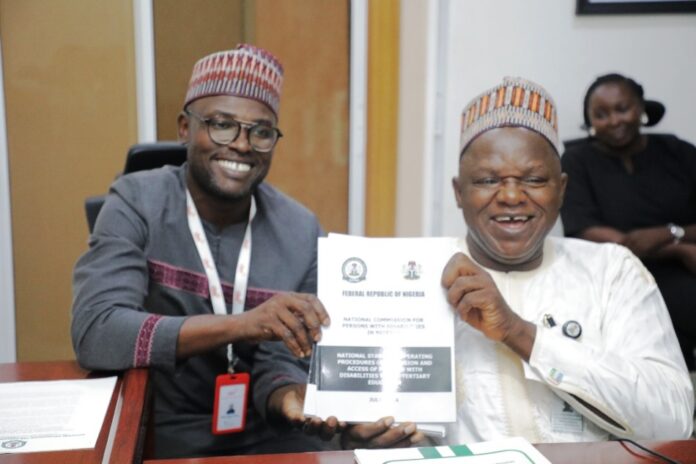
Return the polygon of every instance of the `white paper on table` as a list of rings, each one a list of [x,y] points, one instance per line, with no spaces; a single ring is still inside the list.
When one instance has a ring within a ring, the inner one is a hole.
[[[358,464],[397,464],[401,463],[412,464],[416,461],[423,460],[430,462],[440,460],[444,463],[451,464],[550,464],[549,460],[544,457],[538,450],[525,439],[520,437],[515,437],[506,439],[475,443],[467,445],[444,446],[417,448],[383,449],[375,450],[360,449],[353,451]]]
[[[448,304],[440,282],[444,265],[457,250],[454,238],[367,238],[332,234],[319,240],[318,295],[332,319],[331,327],[324,329],[313,360],[305,402],[305,414],[326,417],[333,415],[346,422],[371,422],[385,416],[393,416],[397,422],[443,423],[456,421],[454,382],[454,314]]]
[[[116,383],[116,377],[90,379],[0,383],[0,453],[19,453],[94,448],[104,420]]]

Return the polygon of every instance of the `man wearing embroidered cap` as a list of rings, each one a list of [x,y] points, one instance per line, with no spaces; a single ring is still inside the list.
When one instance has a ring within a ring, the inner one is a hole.
[[[506,78],[502,84],[476,98],[463,111],[459,175],[453,181],[455,196],[469,230],[459,253],[451,259],[441,277],[449,299],[460,319],[456,329],[459,421],[451,430],[451,440],[465,442],[520,434],[533,442],[598,441],[614,436],[647,439],[688,438],[692,430],[693,394],[685,366],[666,308],[654,281],[636,257],[623,247],[547,236],[558,217],[566,185],[566,175],[561,172],[555,104],[544,88],[523,79]]]
[[[448,300],[458,315],[456,327],[457,423],[450,425],[446,440],[452,445],[521,435],[533,443],[607,440],[611,436],[644,439],[676,439],[689,437],[692,431],[693,395],[688,375],[666,308],[654,281],[638,259],[624,247],[548,236],[558,217],[566,184],[566,175],[561,172],[555,105],[546,91],[536,84],[519,78],[505,78],[503,83],[475,98],[463,111],[459,173],[453,180],[454,193],[469,230],[443,272],[442,281]],[[405,445],[409,443],[382,422],[355,427],[344,433],[344,444],[351,447]]]
[[[113,183],[90,240],[90,249],[77,263],[74,277],[73,342],[80,365],[90,369],[122,369],[150,366],[154,396],[154,456],[173,457],[320,450],[321,443],[286,426],[290,422],[302,422],[301,403],[307,368],[306,357],[329,319],[323,305],[312,295],[316,290],[316,242],[323,233],[313,213],[263,181],[270,168],[273,149],[283,133],[277,128],[283,67],[268,51],[242,44],[235,49],[211,54],[196,62],[178,122],[179,139],[187,146],[187,164],[127,175]],[[266,420],[286,425],[282,432],[268,427]],[[319,431],[328,424],[310,423]]]

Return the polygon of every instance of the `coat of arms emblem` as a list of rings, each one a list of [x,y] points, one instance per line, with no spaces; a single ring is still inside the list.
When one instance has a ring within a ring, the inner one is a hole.
[[[342,270],[343,280],[353,283],[357,283],[362,281],[366,279],[367,268],[365,262],[359,258],[355,257],[351,257],[344,261],[342,266]]]
[[[408,264],[404,265],[402,269],[404,278],[408,280],[415,280],[419,279],[422,271],[421,266],[414,261],[409,261]]]

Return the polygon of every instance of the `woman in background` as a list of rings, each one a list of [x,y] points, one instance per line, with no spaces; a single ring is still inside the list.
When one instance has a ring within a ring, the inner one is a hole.
[[[561,213],[565,235],[598,242],[614,242],[628,247],[639,257],[654,276],[667,305],[689,370],[695,371],[694,349],[696,345],[696,147],[672,135],[641,133],[641,125],[651,126],[657,123],[664,113],[664,107],[658,102],[644,100],[642,87],[632,79],[618,74],[608,74],[595,80],[588,89],[584,101],[584,118],[590,137],[567,147],[562,159],[562,167],[569,177],[566,195]]]

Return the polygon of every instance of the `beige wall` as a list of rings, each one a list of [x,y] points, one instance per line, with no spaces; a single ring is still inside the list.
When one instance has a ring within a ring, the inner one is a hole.
[[[127,147],[136,141],[135,90],[132,13],[130,1],[114,0],[95,2],[91,0],[0,0],[0,33],[2,37],[11,196],[17,335],[17,357],[19,361],[64,359],[73,357],[69,336],[72,269],[77,258],[86,248],[88,233],[83,206],[85,197],[104,192],[122,166]]]

